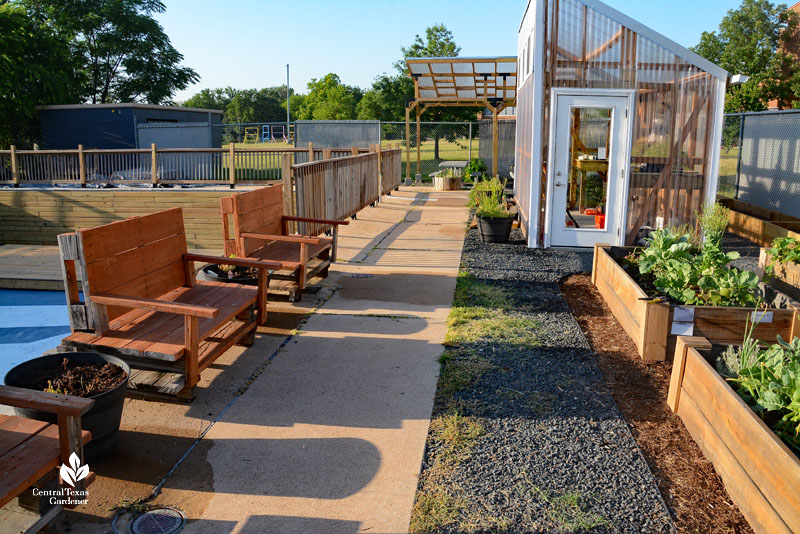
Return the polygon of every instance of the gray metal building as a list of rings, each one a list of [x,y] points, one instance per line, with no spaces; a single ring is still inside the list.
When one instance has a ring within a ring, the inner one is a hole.
[[[120,149],[149,147],[152,141],[162,148],[206,148],[221,147],[223,130],[212,126],[221,124],[223,111],[215,110],[132,103],[114,104],[91,104],[39,106],[42,140],[41,149],[75,149],[80,143],[86,148],[109,149]]]

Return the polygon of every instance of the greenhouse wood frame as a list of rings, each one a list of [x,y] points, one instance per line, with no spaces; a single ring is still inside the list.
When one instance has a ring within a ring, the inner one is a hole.
[[[643,229],[676,224],[694,224],[694,212],[714,197],[718,177],[725,88],[728,76],[725,70],[597,0],[530,0],[518,33],[517,120],[514,194],[519,205],[521,225],[530,247],[569,246],[592,246],[597,243],[632,244]],[[628,97],[630,102],[623,102],[616,97]]]

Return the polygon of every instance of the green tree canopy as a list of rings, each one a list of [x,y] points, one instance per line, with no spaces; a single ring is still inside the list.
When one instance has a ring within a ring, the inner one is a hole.
[[[787,10],[786,4],[773,4],[768,0],[744,0],[739,8],[728,12],[721,22],[717,32],[704,32],[698,45],[692,48],[695,52],[726,69],[731,74],[744,74],[750,76],[750,80],[742,86],[729,88],[726,100],[726,111],[757,111],[765,109],[769,100],[776,99],[784,105],[800,92],[800,71],[795,54],[788,53],[783,46],[794,34],[798,25],[796,13]]]
[[[172,45],[161,25],[152,16],[165,11],[165,4],[158,0],[16,0],[28,9],[29,15],[46,24],[69,43],[75,55],[81,60],[84,75],[80,79],[83,98],[92,103],[121,102],[145,102],[158,104],[169,103],[175,91],[183,89],[200,79],[198,74],[190,68],[181,65],[183,57]]]
[[[357,118],[363,120],[400,121],[405,121],[405,101],[413,97],[413,82],[411,78],[405,75],[390,76],[384,73],[376,78],[371,89],[365,93],[357,107]]]
[[[30,16],[22,6],[0,3],[0,102],[0,147],[5,148],[12,144],[24,147],[30,146],[40,127],[35,105],[69,103],[80,101],[80,88],[74,83],[78,69],[68,44],[49,28]]]
[[[230,86],[225,88],[203,89],[182,103],[182,106],[189,107],[220,110],[224,112],[238,91]]]
[[[343,84],[337,74],[330,73],[320,79],[313,79],[308,84],[309,92],[303,100],[297,112],[297,118],[304,120],[351,120],[356,118],[356,108],[363,95],[362,89],[350,86]]]

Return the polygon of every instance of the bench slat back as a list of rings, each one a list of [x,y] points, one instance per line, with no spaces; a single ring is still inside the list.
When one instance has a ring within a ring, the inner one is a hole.
[[[173,289],[184,286],[187,282],[183,255],[187,253],[187,247],[181,207],[170,209],[101,226],[96,228],[77,231],[82,260],[85,264],[88,286],[91,293],[108,293],[147,298],[155,298]],[[129,309],[108,306],[109,321],[131,310]]]
[[[226,254],[234,253],[238,256],[243,257],[249,256],[252,252],[263,246],[266,242],[252,239],[245,239],[240,237],[242,233],[255,233],[275,235],[283,235],[283,185],[273,185],[254,190],[249,192],[236,194],[231,197],[222,199],[222,206],[223,228],[227,228],[227,218],[230,213],[233,219],[233,239],[235,243],[235,251],[230,250],[226,242]],[[230,236],[226,235],[225,240],[230,242]]]

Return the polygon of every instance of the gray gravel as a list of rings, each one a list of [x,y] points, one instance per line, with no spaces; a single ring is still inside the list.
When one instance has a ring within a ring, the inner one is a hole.
[[[726,233],[723,237],[722,246],[724,251],[738,251],[740,254],[740,258],[733,261],[730,265],[739,269],[757,272],[758,262],[760,247],[755,243],[749,240],[731,233]]]
[[[517,303],[527,311],[519,314],[539,324],[538,336],[541,346],[531,349],[503,343],[479,346],[482,355],[497,366],[457,395],[463,415],[475,416],[487,431],[451,476],[450,488],[467,503],[461,519],[485,524],[481,532],[598,532],[651,533],[674,532],[674,527],[647,465],[604,382],[593,353],[559,292],[558,280],[566,274],[591,270],[591,252],[527,250],[517,229],[510,244],[494,245],[482,243],[475,229],[467,234],[462,260],[467,271],[483,281],[512,289]],[[583,512],[603,521],[588,531],[569,521],[569,516],[559,517],[559,496],[579,491]],[[437,452],[435,442],[429,439],[423,469],[429,467]],[[463,527],[454,526],[441,532],[460,532]],[[486,518],[501,527],[487,528]],[[442,405],[435,405],[434,416],[444,409]]]

